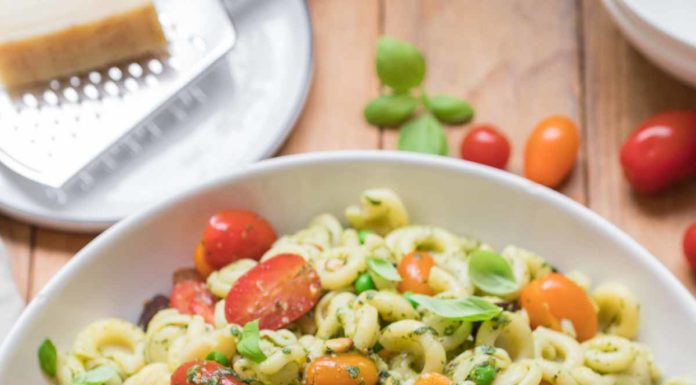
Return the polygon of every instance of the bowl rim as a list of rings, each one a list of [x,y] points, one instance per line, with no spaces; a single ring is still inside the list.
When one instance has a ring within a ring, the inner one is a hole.
[[[696,320],[696,299],[671,271],[635,240],[616,226],[585,206],[558,192],[510,172],[464,160],[439,156],[404,152],[377,150],[353,150],[316,152],[284,156],[265,160],[244,167],[215,180],[180,193],[157,204],[141,211],[122,220],[98,236],[77,253],[40,291],[23,312],[10,331],[0,349],[0,367],[2,367],[13,350],[24,342],[18,338],[25,322],[38,316],[50,293],[76,278],[82,266],[98,255],[105,255],[101,251],[112,239],[124,236],[149,218],[173,209],[182,202],[196,195],[219,188],[250,176],[317,164],[348,164],[381,162],[430,167],[465,173],[497,182],[522,193],[535,195],[556,209],[565,211],[582,221],[607,233],[629,251],[632,256],[655,271],[655,276],[663,282],[680,303],[689,304],[687,310]]]

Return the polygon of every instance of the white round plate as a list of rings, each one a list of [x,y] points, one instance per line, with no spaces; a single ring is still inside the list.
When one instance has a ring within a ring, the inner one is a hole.
[[[237,41],[232,51],[193,86],[206,96],[198,101],[200,107],[187,112],[185,120],[177,120],[171,110],[171,123],[165,126],[161,135],[143,130],[141,145],[123,146],[111,155],[117,162],[116,168],[110,171],[107,164],[97,180],[82,180],[66,190],[52,190],[24,179],[0,166],[0,209],[6,214],[38,225],[77,231],[99,231],[128,215],[178,192],[206,182],[233,171],[242,165],[270,156],[278,149],[292,128],[303,106],[311,80],[313,56],[311,22],[304,0],[274,0],[254,1],[226,0],[225,4],[232,18],[237,34]],[[182,109],[192,101],[183,99],[178,101]]]
[[[693,19],[696,14],[696,1],[690,0],[603,0],[605,6],[617,25],[628,39],[649,59],[664,70],[676,77],[696,87],[696,24]]]

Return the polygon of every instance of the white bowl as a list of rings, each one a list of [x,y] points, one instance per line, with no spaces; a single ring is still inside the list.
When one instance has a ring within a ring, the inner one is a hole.
[[[362,190],[373,187],[388,187],[399,193],[408,208],[414,222],[436,224],[462,234],[471,234],[498,247],[514,244],[535,250],[562,270],[578,269],[587,273],[597,282],[614,279],[633,289],[642,301],[641,339],[653,348],[660,365],[671,375],[691,370],[696,352],[696,334],[692,330],[696,321],[696,301],[665,267],[634,241],[600,217],[560,194],[508,173],[458,160],[402,153],[372,152],[341,152],[301,155],[264,161],[215,183],[195,190],[139,215],[124,220],[90,243],[45,287],[24,313],[0,352],[0,385],[44,384],[35,353],[43,338],[51,337],[59,348],[69,348],[78,331],[89,323],[103,317],[121,317],[134,322],[140,313],[143,301],[156,293],[168,292],[172,272],[177,268],[192,264],[192,253],[208,217],[222,208],[245,208],[256,210],[271,221],[281,234],[303,228],[312,216],[326,211],[341,215],[346,206],[356,202]]]
[[[696,14],[696,3],[692,0],[603,0],[605,7],[627,39],[651,61],[672,75],[696,87],[696,24],[693,19]]]

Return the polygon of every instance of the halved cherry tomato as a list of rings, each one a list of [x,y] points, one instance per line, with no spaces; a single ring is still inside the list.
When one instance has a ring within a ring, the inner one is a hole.
[[[219,269],[239,259],[246,258],[257,260],[268,250],[276,239],[276,234],[270,223],[254,212],[238,210],[220,211],[211,217],[203,235],[202,243],[205,251],[206,260],[212,268]]]
[[[565,319],[572,321],[578,340],[583,341],[592,337],[597,333],[598,323],[596,312],[589,297],[583,289],[571,280],[560,274],[552,273],[533,281],[526,286],[521,293],[520,300],[521,305],[526,311],[529,316],[532,327],[544,326],[559,331],[561,330],[561,321]]]
[[[207,261],[206,257],[205,248],[201,241],[196,248],[194,255],[194,264],[197,270],[201,275],[202,277],[206,278],[215,270]]]
[[[693,270],[694,269],[696,272],[696,223],[693,223],[686,231],[684,235],[683,242],[683,250],[687,261]]]
[[[430,271],[435,264],[434,260],[430,254],[426,252],[415,251],[408,254],[402,258],[398,266],[398,271],[402,279],[397,286],[398,291],[403,292],[410,292],[419,294],[430,295],[434,294],[433,290],[428,286],[427,282]]]
[[[626,178],[637,191],[647,193],[652,193],[662,190],[696,174],[696,111],[673,111],[656,115],[644,121],[639,128],[630,135],[624,143],[621,149],[620,159]]]
[[[215,302],[213,294],[209,290],[204,282],[193,280],[185,280],[175,284],[172,290],[170,298],[170,307],[177,309],[181,314],[201,315],[207,323],[214,324],[214,308]]]
[[[568,118],[564,116],[552,116],[540,122],[535,128],[527,140],[525,151],[524,176],[531,180],[551,188],[558,187],[571,171],[576,161],[580,145],[580,134],[576,125]]]
[[[224,385],[245,385],[245,383],[236,377],[233,371],[229,368],[225,367],[214,361],[193,361],[182,364],[172,375],[170,385],[207,385],[211,384]]]
[[[467,160],[483,164],[502,169],[506,167],[508,161],[510,156],[511,148],[510,144],[506,136],[501,133],[492,125],[487,124],[483,124],[474,127],[462,140],[460,148],[460,154],[461,158]]]
[[[348,353],[336,355],[320,357],[311,362],[306,371],[305,376],[305,385],[376,385],[378,380],[378,374],[376,365],[373,361],[357,353]]]
[[[449,378],[442,374],[434,372],[429,372],[431,373],[426,373],[419,376],[415,381],[414,385],[452,385],[453,383]]]
[[[292,254],[280,254],[259,264],[250,270],[237,280],[228,294],[225,305],[225,315],[228,322],[241,325],[260,318],[259,324],[261,329],[278,329],[286,326],[312,309],[321,295],[321,283],[317,272],[300,256]]]

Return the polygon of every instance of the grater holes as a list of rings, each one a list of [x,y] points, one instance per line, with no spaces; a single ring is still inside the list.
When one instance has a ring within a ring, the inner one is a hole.
[[[163,71],[163,66],[161,62],[157,59],[153,59],[148,62],[148,69],[154,74],[158,75],[162,73]]]
[[[104,91],[110,96],[119,96],[120,92],[118,85],[114,82],[110,80],[104,83]]]
[[[25,105],[31,108],[37,108],[39,104],[37,99],[33,94],[29,93],[25,93],[22,97],[22,100]]]
[[[140,88],[140,87],[137,81],[133,78],[129,78],[124,81],[124,86],[128,91],[133,92]]]
[[[97,100],[99,97],[99,92],[97,88],[93,85],[92,84],[88,84],[83,88],[83,92],[87,97],[88,98],[92,100]]]
[[[57,105],[59,101],[58,97],[54,91],[50,90],[46,90],[43,94],[43,100],[48,104],[52,106],[56,106]]]
[[[49,84],[49,87],[54,90],[59,90],[61,85],[60,86],[60,82],[57,80],[51,80]]]
[[[110,78],[114,81],[120,81],[123,77],[123,73],[120,68],[116,67],[111,67],[108,71],[107,73],[109,77]]]
[[[132,77],[136,78],[140,78],[143,74],[143,69],[141,65],[137,63],[131,63],[128,67],[128,72]]]
[[[149,74],[145,77],[145,81],[146,85],[150,86],[154,86],[158,84],[159,82],[159,81],[156,76],[152,75],[153,74]]]
[[[77,76],[71,76],[68,83],[74,87],[79,87],[81,83],[81,81],[79,77]]]
[[[66,100],[72,103],[76,103],[80,100],[78,92],[72,87],[68,86],[63,91],[63,95]]]
[[[102,77],[100,73],[96,71],[93,71],[89,73],[88,78],[90,81],[91,82],[96,85],[100,83],[102,79]]]

